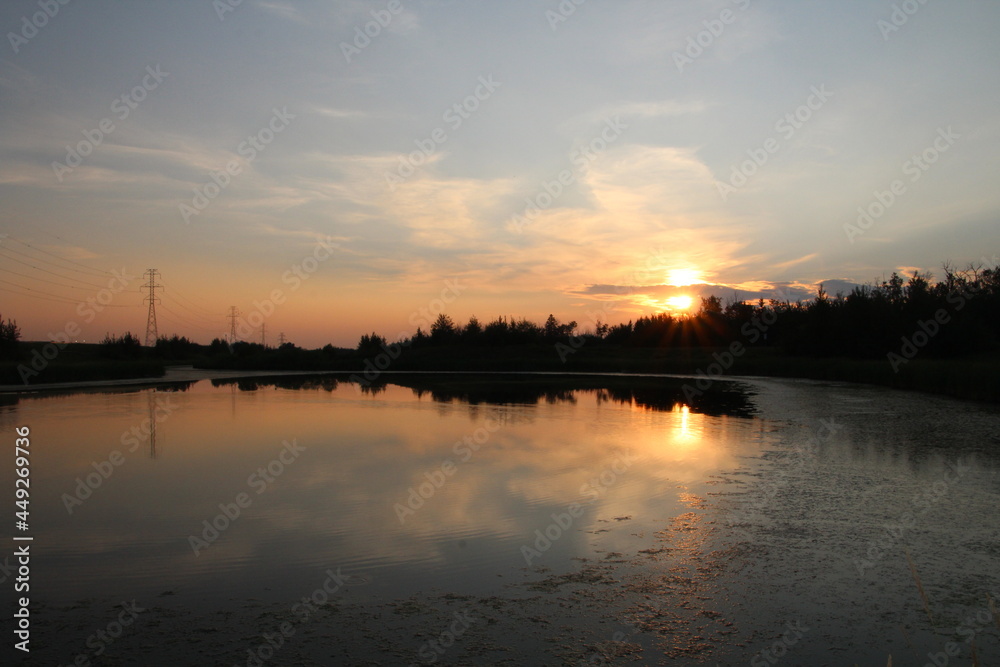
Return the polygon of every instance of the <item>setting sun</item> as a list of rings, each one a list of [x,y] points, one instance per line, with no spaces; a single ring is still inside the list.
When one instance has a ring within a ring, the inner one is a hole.
[[[691,308],[694,302],[693,297],[682,295],[670,297],[666,301],[667,304],[672,310],[679,311],[687,310]]]
[[[675,286],[687,286],[703,282],[702,277],[702,272],[694,269],[671,269],[668,274],[668,284]]]

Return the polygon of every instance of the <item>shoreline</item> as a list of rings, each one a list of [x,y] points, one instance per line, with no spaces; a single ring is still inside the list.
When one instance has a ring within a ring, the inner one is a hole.
[[[358,370],[223,370],[199,369],[192,366],[167,368],[166,374],[159,378],[129,378],[110,380],[88,380],[73,382],[40,383],[29,385],[0,385],[0,394],[27,394],[48,391],[83,390],[96,388],[137,387],[149,387],[158,385],[221,379],[242,379],[270,377],[286,377],[332,375],[360,375]],[[388,370],[380,372],[380,376],[407,375],[419,375],[520,376],[533,375],[549,377],[577,377],[588,376],[621,378],[626,377],[649,378],[697,378],[695,373],[642,373],[597,371],[522,371],[470,370],[466,371],[446,370]],[[768,376],[721,376],[715,379],[728,382],[755,379],[767,379]],[[810,378],[796,378],[804,380],[815,381]]]
[[[106,380],[85,380],[73,382],[42,383],[31,385],[0,385],[0,396],[18,396],[49,393],[73,393],[93,390],[127,388],[140,389],[166,385],[213,380],[351,375],[362,377],[364,372],[350,369],[338,370],[240,370],[204,369],[187,366],[167,367],[164,377],[156,378],[143,377]],[[699,380],[702,376],[695,372],[673,372],[583,371],[579,370],[565,371],[540,370],[536,371],[516,370],[512,371],[492,370],[408,370],[381,370],[377,381],[391,382],[392,376],[536,376],[540,378],[577,378],[588,377],[625,378],[659,378]],[[930,393],[920,389],[902,389],[883,385],[845,380],[797,376],[754,374],[717,375],[711,381],[726,382],[747,382],[776,380],[833,385],[879,387],[909,392]],[[960,398],[951,395],[938,393],[941,397]],[[974,399],[959,399],[980,402]]]
[[[354,350],[269,350],[253,354],[171,359],[152,370],[132,360],[104,360],[93,357],[93,350],[72,350],[75,354],[45,382],[19,383],[17,375],[8,373],[0,387],[0,395],[12,396],[64,391],[153,386],[195,381],[263,377],[353,374],[367,383],[380,383],[395,374],[453,374],[457,377],[486,377],[506,373],[532,374],[539,377],[571,377],[583,375],[691,377],[701,384],[710,379],[759,377],[807,379],[883,387],[995,404],[1000,403],[1000,353],[991,353],[952,358],[915,358],[894,365],[880,358],[823,357],[792,355],[773,348],[638,348],[598,346],[569,347],[526,345],[489,348],[471,346],[416,348],[402,354],[393,347],[367,357]]]
[[[28,394],[48,391],[83,390],[88,389],[145,386],[147,387],[168,384],[206,380],[277,376],[318,375],[350,373],[354,371],[306,371],[294,370],[284,371],[262,370],[222,370],[200,369],[189,365],[183,366],[167,367],[164,376],[158,378],[142,377],[107,380],[86,380],[71,382],[40,383],[25,385],[0,385],[0,394]]]

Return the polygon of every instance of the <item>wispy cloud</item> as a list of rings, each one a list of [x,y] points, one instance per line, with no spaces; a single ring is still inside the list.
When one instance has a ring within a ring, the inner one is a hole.
[[[367,117],[371,114],[363,111],[320,106],[316,105],[311,105],[305,110],[312,113],[326,117],[342,119],[343,118],[360,118]]]
[[[304,15],[300,9],[290,4],[278,2],[271,0],[257,0],[256,6],[265,11],[285,19],[301,25],[310,25],[308,17]]]

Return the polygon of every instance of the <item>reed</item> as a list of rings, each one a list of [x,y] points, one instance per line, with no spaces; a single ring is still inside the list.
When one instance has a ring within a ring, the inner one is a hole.
[[[932,628],[934,625],[934,620],[930,609],[929,600],[924,588],[915,564],[909,554],[908,551],[904,550],[905,555],[912,575],[923,603],[925,611],[930,621]]]

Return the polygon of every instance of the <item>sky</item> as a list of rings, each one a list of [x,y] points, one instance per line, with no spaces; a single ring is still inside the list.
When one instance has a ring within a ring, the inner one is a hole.
[[[230,331],[230,307],[240,309],[245,337],[276,343],[279,336],[306,347],[353,346],[365,331],[399,339],[445,312],[458,322],[507,316],[578,321],[581,330],[680,308],[684,297],[804,299],[821,284],[832,294],[900,272],[927,271],[940,278],[942,265],[995,264],[1000,247],[1000,190],[995,183],[1000,133],[1000,3],[979,1],[793,0],[563,0],[483,2],[449,0],[303,1],[260,0],[84,2],[10,0],[0,10],[0,315],[16,319],[26,340],[42,340],[70,330],[75,340],[100,340],[107,332],[146,334],[145,270],[157,269],[157,331],[207,342]]]

